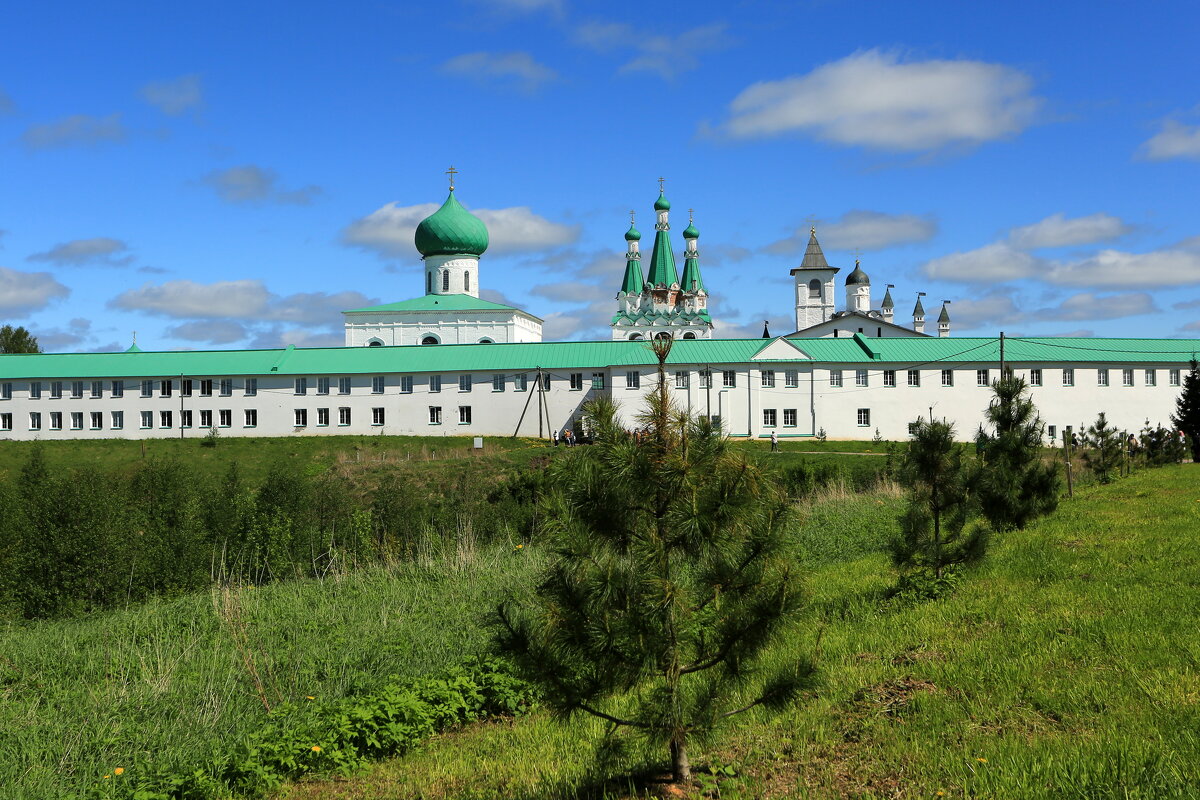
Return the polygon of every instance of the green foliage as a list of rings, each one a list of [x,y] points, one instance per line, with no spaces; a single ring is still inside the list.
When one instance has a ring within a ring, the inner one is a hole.
[[[1176,402],[1176,413],[1171,416],[1172,424],[1186,435],[1190,443],[1193,463],[1200,463],[1200,365],[1194,357],[1190,363],[1190,369],[1184,379],[1181,393]]]
[[[1147,419],[1139,435],[1131,445],[1131,455],[1145,466],[1157,467],[1181,462],[1188,456],[1188,448],[1176,431],[1165,428],[1160,425],[1152,427]]]
[[[996,531],[1024,528],[1034,519],[1054,512],[1062,486],[1056,461],[1045,462],[1041,456],[1044,431],[1042,422],[1021,378],[1009,375],[993,382],[994,396],[985,414],[991,430],[981,429],[977,441],[982,457],[975,488],[982,514]]]
[[[827,433],[823,425],[817,432],[815,436],[816,440],[823,444],[827,441]]]
[[[1106,484],[1112,482],[1118,477],[1123,459],[1124,444],[1122,433],[1109,425],[1105,413],[1101,412],[1093,425],[1089,426],[1084,436],[1083,460],[1099,483]]]
[[[524,675],[544,689],[547,703],[560,715],[587,713],[634,732],[653,745],[670,748],[672,773],[677,781],[689,778],[688,741],[708,735],[723,719],[755,706],[782,707],[809,682],[814,668],[803,658],[765,674],[753,668],[764,651],[794,617],[801,599],[783,531],[788,509],[784,493],[730,444],[709,421],[674,412],[664,387],[653,394],[638,423],[648,432],[640,441],[618,424],[611,404],[589,406],[587,413],[597,443],[553,464],[550,476],[552,489],[546,500],[545,544],[557,555],[530,596],[500,606],[495,622],[498,648],[517,662]]]
[[[970,492],[968,469],[963,461],[962,448],[954,442],[954,431],[951,423],[919,419],[900,471],[900,481],[909,491],[907,509],[900,519],[900,532],[893,540],[891,548],[894,563],[904,571],[928,572],[940,580],[950,567],[979,561],[985,553],[987,538],[983,528],[969,524],[975,508]]]
[[[220,438],[219,427],[211,426],[206,435],[202,438],[200,443],[202,447],[211,448],[215,448],[219,442]]]
[[[24,327],[14,327],[6,324],[0,328],[0,354],[42,353],[43,351],[36,338]]]

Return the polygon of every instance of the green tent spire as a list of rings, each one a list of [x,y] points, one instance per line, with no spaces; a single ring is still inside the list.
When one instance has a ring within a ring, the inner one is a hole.
[[[641,267],[640,260],[635,258],[627,259],[627,264],[620,291],[629,294],[640,294],[644,286],[644,281]]]
[[[669,225],[667,213],[671,205],[663,195],[660,178],[660,196],[653,206],[660,220],[656,225],[656,232],[647,281],[652,287],[668,287],[679,282],[679,277],[669,236]]]

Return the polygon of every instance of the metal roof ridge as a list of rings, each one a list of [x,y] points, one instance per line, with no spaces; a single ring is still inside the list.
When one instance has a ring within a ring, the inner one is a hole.
[[[857,332],[853,334],[853,339],[868,356],[873,360],[881,360],[882,358],[881,354],[871,348],[867,342],[866,338],[861,334]]]

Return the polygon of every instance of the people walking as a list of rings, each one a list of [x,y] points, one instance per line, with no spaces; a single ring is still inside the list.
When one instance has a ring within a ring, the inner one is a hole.
[[[778,436],[776,431],[772,430],[770,435],[771,447],[771,452],[779,452]]]
[[[559,433],[557,429],[552,430],[552,438],[553,444],[556,448],[559,444]]]

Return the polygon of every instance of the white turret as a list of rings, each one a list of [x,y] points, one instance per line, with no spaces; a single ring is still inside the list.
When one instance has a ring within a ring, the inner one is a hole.
[[[791,270],[790,274],[794,277],[796,316],[796,330],[802,330],[832,319],[835,310],[834,291],[834,277],[839,270],[828,265],[818,241],[813,226],[810,230],[810,237],[804,257],[800,266]]]
[[[942,338],[949,337],[950,333],[950,317],[948,313],[948,308],[949,300],[944,300],[938,320],[938,336]]]
[[[924,333],[925,317],[924,309],[920,298],[927,293],[918,291],[916,304],[913,311],[913,330],[918,333]]]
[[[854,270],[848,275],[845,283],[846,293],[846,310],[865,314],[870,311],[870,280],[866,273],[861,270],[860,263],[856,258]]]

